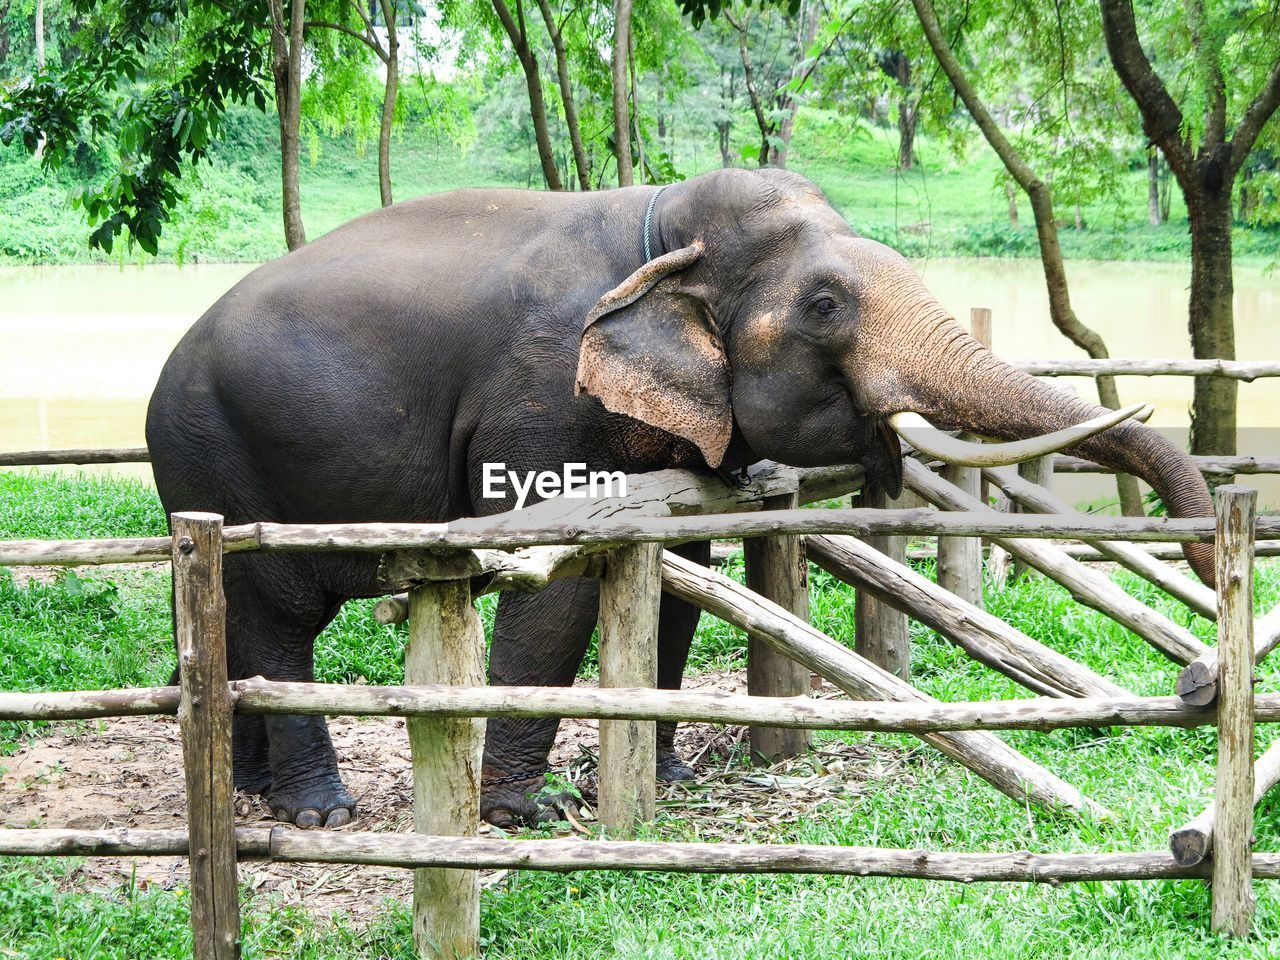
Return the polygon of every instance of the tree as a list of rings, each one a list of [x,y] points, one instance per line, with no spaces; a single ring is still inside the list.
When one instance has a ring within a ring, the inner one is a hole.
[[[565,189],[556,162],[549,129],[547,113],[538,59],[532,43],[522,0],[516,0],[514,14],[505,0],[492,0],[493,8],[500,24],[508,38],[524,73],[539,157],[545,182],[549,190],[559,191]]]
[[[1107,358],[1110,354],[1100,335],[1079,320],[1071,304],[1065,268],[1058,237],[1052,194],[1049,184],[1039,176],[1005,134],[980,96],[946,38],[930,0],[911,0],[927,40],[939,64],[979,129],[1010,175],[1027,195],[1033,212],[1053,323],[1067,338],[1094,358]],[[1117,479],[1122,508],[1126,514],[1142,514],[1136,479],[1119,473]],[[1097,387],[1102,405],[1115,409],[1120,403],[1114,377],[1097,377]]]
[[[816,68],[820,59],[830,48],[829,43],[816,56],[810,57],[810,50],[818,33],[820,8],[816,0],[802,0],[797,16],[782,16],[766,6],[757,12],[748,7],[736,14],[724,9],[724,18],[736,32],[744,82],[760,136],[760,146],[757,157],[759,166],[771,165],[785,168],[798,102],[796,94]],[[753,46],[760,55],[759,62],[752,54]]]
[[[557,80],[562,102],[565,123],[568,129],[577,174],[579,190],[591,190],[591,167],[582,136],[573,89],[564,34],[565,26],[578,10],[577,6],[562,14],[561,18],[557,20],[548,0],[538,0],[539,8],[553,46],[557,70]]]
[[[897,123],[899,134],[898,158],[897,165],[899,169],[911,169],[917,161],[914,149],[914,144],[918,120],[918,99],[913,89],[911,60],[902,50],[884,50],[877,55],[877,62],[883,72],[895,81],[901,91],[897,103]]]
[[[289,10],[286,17],[285,0],[267,0],[271,63],[280,140],[283,226],[287,248],[291,251],[305,245],[306,237],[301,214],[299,176],[302,73],[301,69],[304,41],[306,0],[289,0]]]
[[[631,120],[628,102],[628,68],[632,58],[631,43],[631,23],[633,8],[633,0],[614,0],[614,31],[611,61],[614,142],[617,160],[618,183],[620,187],[629,186],[634,183],[634,172],[631,148]]]
[[[369,0],[370,8],[367,12],[361,0],[341,0],[335,20],[307,20],[306,28],[325,28],[354,39],[370,51],[384,67],[385,74],[378,143],[378,161],[380,200],[384,207],[392,204],[393,194],[390,167],[390,145],[399,87],[399,0]],[[386,37],[385,44],[375,25],[375,19],[380,6]],[[347,23],[340,19],[346,13]]]
[[[1193,66],[1190,87],[1180,107],[1143,49],[1131,0],[1100,0],[1105,43],[1113,67],[1141,113],[1143,130],[1165,157],[1186,202],[1191,239],[1190,337],[1195,358],[1235,358],[1232,262],[1232,187],[1263,129],[1280,105],[1280,45],[1274,41],[1280,28],[1280,10],[1260,4],[1220,4],[1188,0],[1185,6],[1168,3],[1152,5],[1165,39],[1184,31],[1189,40]],[[1190,451],[1194,454],[1235,454],[1236,445],[1237,382],[1226,378],[1195,378]],[[1254,81],[1252,98],[1228,77],[1237,82],[1243,77]],[[1230,121],[1233,105],[1239,107],[1235,124]]]
[[[155,254],[162,229],[181,196],[176,184],[184,164],[194,164],[205,158],[229,103],[251,102],[265,110],[264,57],[256,35],[262,24],[254,3],[186,12],[178,0],[123,0],[98,6],[87,0],[75,0],[66,7],[82,22],[74,41],[77,55],[32,73],[21,81],[0,88],[0,142],[20,141],[32,154],[43,141],[42,164],[51,169],[64,165],[81,144],[96,154],[118,153],[113,174],[100,184],[80,187],[72,202],[86,210],[91,227],[90,244],[108,251],[122,233],[148,253]]]

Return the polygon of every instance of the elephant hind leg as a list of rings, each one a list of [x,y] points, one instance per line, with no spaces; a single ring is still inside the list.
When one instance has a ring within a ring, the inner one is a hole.
[[[228,669],[231,679],[259,675],[272,680],[307,682],[314,679],[313,651],[315,638],[334,616],[342,603],[321,587],[309,557],[228,557],[223,575],[227,606]],[[264,794],[276,818],[300,826],[340,826],[354,818],[356,805],[338,774],[336,755],[323,716],[274,716],[238,718],[232,737],[237,787]]]

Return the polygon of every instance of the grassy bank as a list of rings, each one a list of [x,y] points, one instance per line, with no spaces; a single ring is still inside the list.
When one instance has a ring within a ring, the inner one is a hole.
[[[1008,884],[965,886],[870,879],[599,874],[547,875],[520,871],[484,893],[482,919],[487,958],[658,958],[1041,957],[1271,957],[1280,929],[1280,884],[1259,884],[1258,938],[1240,945],[1207,935],[1209,898],[1202,883],[1088,883],[1058,889]],[[821,734],[818,742],[889,745],[897,769],[864,793],[838,797],[792,823],[740,821],[733,835],[758,840],[977,850],[1063,851],[1161,849],[1170,829],[1198,811],[1210,797],[1215,740],[1211,731],[1137,729],[1011,734],[1007,739],[1115,812],[1108,821],[1082,822],[1023,809],[911,738]],[[164,682],[173,666],[167,614],[167,571],[114,569],[18,583],[0,570],[0,689],[86,688]],[[186,891],[128,883],[88,892],[75,880],[75,863],[11,859],[0,866],[0,953],[35,960],[188,956]],[[164,529],[159,505],[149,487],[115,479],[0,474],[0,538],[143,535]],[[1177,671],[1132,634],[1071,601],[1065,591],[1041,578],[986,591],[989,609],[1019,628],[1141,694],[1167,694]],[[406,904],[389,901],[372,923],[354,923],[342,915],[318,918],[246,891],[246,956],[375,960],[413,956]],[[365,604],[350,604],[318,642],[317,671],[324,681],[400,681],[403,633],[374,623]],[[913,681],[943,700],[1019,697],[1018,689],[918,626],[913,632]],[[852,642],[853,592],[819,572],[812,581],[813,622],[841,640]],[[743,666],[745,637],[705,617],[695,644],[690,673]],[[1213,627],[1129,575],[1115,575],[1125,588],[1208,640]],[[654,837],[698,840],[719,834],[724,824],[665,816],[651,829]],[[1280,840],[1280,804],[1273,799],[1260,808],[1259,849],[1273,849]],[[1280,564],[1259,566],[1258,606],[1280,602]],[[7,723],[0,734],[9,752],[52,728]],[[1280,660],[1261,667],[1259,689],[1278,689]]]
[[[895,246],[907,255],[1029,257],[1038,255],[1030,210],[1023,197],[1019,204],[1020,230],[1010,227],[998,162],[982,144],[974,144],[964,158],[925,138],[917,142],[921,165],[906,172],[895,171],[896,144],[890,130],[852,122],[825,111],[805,110],[798,119],[791,154],[791,168],[814,179],[859,232]],[[267,117],[241,108],[230,115],[224,140],[213,152],[211,161],[184,177],[185,200],[163,232],[161,260],[259,262],[283,254],[277,133]],[[52,177],[15,147],[0,148],[0,262],[87,262],[142,258],[120,246],[113,259],[86,248],[87,229],[80,212],[70,208],[69,197],[76,185],[104,175],[90,162]],[[542,183],[533,149],[482,137],[465,147],[456,146],[410,125],[397,136],[393,150],[393,176],[398,200],[465,186],[537,187]],[[1116,195],[1083,204],[1084,230],[1066,224],[1060,234],[1064,254],[1071,258],[1138,260],[1183,260],[1190,252],[1185,211],[1175,191],[1169,223],[1147,227],[1145,170],[1135,169],[1120,175]],[[348,137],[313,136],[301,173],[303,216],[312,239],[379,205],[375,153]],[[1236,227],[1234,245],[1238,260],[1273,262],[1280,256],[1280,229]],[[675,153],[676,168],[685,176],[704,170],[719,160],[709,138],[705,144],[682,140]],[[1064,207],[1058,215],[1074,223],[1074,210]],[[751,131],[739,123],[734,136],[745,138]]]

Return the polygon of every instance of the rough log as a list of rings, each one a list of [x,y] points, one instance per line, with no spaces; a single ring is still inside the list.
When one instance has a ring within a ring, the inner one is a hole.
[[[37,466],[105,464],[114,463],[142,463],[151,461],[147,447],[138,448],[111,448],[95,449],[75,448],[69,449],[0,453],[0,468],[19,466]]]
[[[835,846],[621,841],[460,839],[426,837],[408,834],[307,832],[280,830],[272,835],[273,860],[288,862],[354,863],[398,867],[438,864],[471,869],[530,869],[561,872],[584,870],[644,870],[689,873],[800,873],[898,877],[962,882],[1001,881],[1058,883],[1085,880],[1122,879],[1168,879],[1207,876],[1206,865],[1181,866],[1166,852],[1082,854],[982,853]],[[1280,854],[1258,854],[1252,860],[1259,878],[1280,878]]]
[[[1037,693],[1071,697],[1098,696],[1131,696],[1128,691],[1068,657],[1052,650],[985,611],[966,603],[906,565],[896,561],[852,537],[816,536],[807,538],[810,558],[834,576],[878,598],[882,602],[926,625],[961,647],[971,656]]]
[[[387,551],[430,548],[514,550],[531,546],[564,544],[609,547],[631,542],[683,542],[700,539],[732,539],[760,535],[843,534],[863,537],[878,533],[920,536],[977,536],[987,538],[1055,538],[1174,542],[1213,542],[1213,524],[1206,518],[1065,517],[960,511],[945,514],[929,509],[884,511],[853,509],[831,509],[703,516],[658,516],[633,520],[612,518],[565,525],[503,521],[504,529],[481,529],[478,525],[495,518],[471,518],[466,531],[457,529],[456,523],[282,524],[264,522],[224,528],[224,553],[261,549],[280,552]],[[0,541],[0,566],[33,565],[76,565],[167,561],[165,537],[114,540],[80,541],[26,540]],[[1280,517],[1265,516],[1257,521],[1259,536],[1280,536]]]
[[[16,540],[0,541],[0,566],[72,566],[123,563],[149,563],[168,562],[171,557],[171,541],[169,537],[146,537],[91,540]],[[256,523],[237,527],[223,527],[223,553],[258,550]]]
[[[1067,588],[1076,600],[1105,614],[1132,631],[1175,662],[1187,664],[1209,649],[1188,631],[1131,597],[1107,577],[1078,563],[1050,544],[996,537],[993,541],[1014,556],[1018,557]],[[942,507],[997,515],[996,511],[980,503],[934,475],[929,470],[913,460],[904,459],[904,481],[928,500]],[[1038,515],[1013,515],[1008,519],[1032,519]],[[1081,539],[1105,539],[1105,532],[1101,538],[1086,535]],[[1055,517],[1074,522],[1073,517]],[[1122,518],[1109,518],[1109,522],[1117,522]]]
[[[188,857],[191,840],[185,830],[110,828],[98,830],[48,828],[32,829],[0,829],[0,856],[64,856],[75,857],[108,856],[112,857],[157,856]],[[272,827],[236,828],[235,835],[237,856],[240,861],[269,859]]]
[[[194,953],[198,960],[236,960],[240,953],[240,939],[232,752],[232,701],[227,681],[225,627],[226,608],[222,582],[222,516],[204,513],[178,513],[171,515],[174,625],[181,686],[179,712],[190,844],[191,906]]]
[[[857,698],[902,701],[931,701],[928,697],[771,602],[758,597],[729,578],[665,552],[663,559],[663,589],[704,609],[750,634],[758,635]],[[1101,808],[1083,796],[1078,790],[989,733],[925,733],[921,738],[1020,802],[1029,799],[1049,807],[1081,812],[1088,810],[1101,813]]]
[[[1054,545],[1072,558],[1084,562],[1113,563],[1113,559],[1100,553],[1092,546],[1086,543],[1054,541]],[[1134,543],[1133,547],[1156,559],[1168,561],[1183,561],[1183,554],[1181,548],[1173,544],[1150,544]],[[1280,540],[1257,540],[1254,556],[1280,556]],[[938,554],[931,546],[908,547],[908,558],[913,560],[935,558]]]
[[[1216,824],[1216,803],[1210,803],[1197,817],[1172,832],[1170,836],[1170,850],[1179,864],[1197,864],[1205,859],[1212,849],[1214,829]],[[1276,742],[1254,763],[1254,780],[1253,803],[1255,808],[1280,779],[1280,742]]]
[[[1207,359],[1143,359],[1109,358],[1105,359],[1042,360],[1011,360],[1010,364],[1032,375],[1053,377],[1074,376],[1096,377],[1101,376],[1215,376],[1249,382],[1259,378],[1280,376],[1280,361],[1250,361]]]
[[[49,692],[18,693],[0,691],[0,720],[60,720],[155,715],[176,715],[180,699],[180,688],[175,686],[97,691]]]
[[[1059,883],[1081,880],[1145,880],[1207,877],[1208,864],[1181,866],[1167,853],[1160,851],[1093,854],[977,853],[843,846],[617,841],[601,842],[560,839],[512,840],[424,836],[412,833],[302,831],[278,827],[237,830],[240,859],[303,863],[350,863],[410,868],[429,866],[469,869],[526,869],[559,872],[623,869],[696,873],[790,873],[901,877],[961,882],[998,881]],[[186,852],[187,836],[180,830],[120,830],[0,829],[0,855],[101,856],[180,856]],[[1253,873],[1259,879],[1280,879],[1280,853],[1253,854]]]
[[[1031,485],[1041,488],[1051,495],[1051,489],[1053,482],[1053,470],[1054,454],[1020,463],[1010,471]],[[1032,569],[1024,561],[1016,560],[1013,567],[1013,575],[1015,579],[1031,575]],[[1005,490],[1004,492],[1010,497],[1010,512],[1047,512],[1028,508]],[[984,481],[990,482],[990,476],[983,472]],[[1046,511],[1053,513],[1062,511]]]
[[[1213,456],[1195,455],[1190,457],[1202,473],[1231,475],[1236,474],[1269,474],[1280,473],[1280,458],[1270,458],[1251,456]],[[1082,458],[1059,455],[1056,459],[1055,472],[1082,473],[1115,473],[1114,469]]]
[[[1170,854],[1159,851],[1092,854],[971,853],[848,846],[620,841],[598,842],[564,839],[506,840],[366,832],[299,831],[279,826],[237,829],[239,859],[303,863],[350,863],[415,868],[426,865],[464,869],[526,869],[560,872],[627,869],[675,872],[734,873],[792,873],[903,877],[963,882],[996,881],[1060,883],[1079,880],[1207,878],[1209,864],[1179,865]],[[187,850],[187,835],[181,830],[146,830],[0,829],[0,856],[183,856]],[[1256,879],[1280,879],[1280,853],[1255,853],[1251,861]]]
[[[1219,667],[1219,655],[1216,647],[1209,649],[1180,672],[1175,685],[1175,693],[1189,704],[1198,706],[1212,704],[1218,695]],[[1276,606],[1268,613],[1257,620],[1254,627],[1254,664],[1260,663],[1280,642],[1280,606]]]
[[[1215,493],[1215,510],[1219,531],[1216,554],[1216,579],[1218,586],[1218,645],[1220,654],[1218,712],[1218,750],[1215,788],[1216,834],[1212,870],[1211,930],[1237,937],[1248,936],[1254,911],[1251,866],[1254,820],[1254,731],[1253,552],[1257,491],[1243,486],[1223,485]]]
[[[808,565],[803,538],[797,537],[748,538],[743,544],[747,588],[784,608],[802,620],[809,621]],[[755,637],[748,639],[747,693],[760,697],[803,697],[811,690],[811,673],[807,668]],[[809,737],[805,731],[792,728],[752,725],[749,731],[751,757],[762,757],[771,763],[801,755],[809,749]],[[787,494],[766,501],[765,509],[791,509],[798,506],[798,494]]]
[[[899,607],[882,602],[880,594],[857,589],[855,600],[855,651],[877,666],[907,682],[910,678],[911,651],[908,617]],[[874,535],[867,538],[864,546],[900,569],[905,558],[906,538],[900,535]],[[919,505],[919,501],[904,490],[899,498],[891,498],[878,487],[867,487],[862,491],[861,506],[874,509],[911,508]]]
[[[1189,728],[1212,725],[1217,714],[1212,708],[1188,706],[1175,697],[1036,698],[980,702],[894,701],[851,701],[764,697],[708,691],[638,689],[557,688],[532,686],[463,688],[435,685],[413,687],[296,683],[252,679],[233,682],[241,714],[305,714],[334,716],[569,717],[588,719],[669,720],[724,724],[760,724],[791,728],[920,733],[961,730],[1053,730],[1071,727],[1158,726]],[[1256,722],[1280,722],[1280,694],[1262,694],[1256,698]]]
[[[651,688],[657,685],[657,630],[661,594],[660,547],[652,543],[618,548],[609,554],[600,587],[599,639],[598,648],[601,688]],[[601,823],[612,837],[633,836],[638,825],[652,821],[656,810],[656,724],[650,721],[612,720],[600,722],[599,800],[598,811]]]
[[[1214,591],[1154,558],[1135,544],[1094,540],[1089,542],[1101,555],[1126,567],[1180,600],[1197,613],[1210,619],[1216,619],[1216,599]],[[1013,469],[1007,467],[985,469],[982,474],[996,484],[1013,500],[1030,511],[1049,514],[1078,516],[1083,514],[1040,484],[1033,482]]]
[[[983,606],[983,546],[980,538],[939,536],[936,551],[937,565],[937,581],[944,589],[977,608]],[[981,497],[981,473],[974,468],[943,465],[942,477],[975,498]]]
[[[485,723],[484,718],[436,716],[413,717],[408,723],[414,787],[414,827],[419,833],[452,837],[474,837],[478,830],[481,768]],[[408,683],[480,686],[485,682],[485,642],[483,625],[471,602],[468,579],[457,579],[418,586],[410,593],[409,641],[405,655],[405,673]],[[475,872],[425,867],[414,872],[413,929],[415,943],[420,957],[452,960],[479,955],[479,881]]]

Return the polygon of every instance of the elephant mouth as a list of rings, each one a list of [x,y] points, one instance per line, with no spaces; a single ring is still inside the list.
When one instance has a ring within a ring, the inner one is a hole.
[[[963,440],[937,428],[921,415],[910,411],[901,411],[890,415],[886,421],[895,433],[917,450],[948,464],[971,467],[994,467],[1012,465],[1067,449],[1128,419],[1144,422],[1153,414],[1153,408],[1146,404],[1135,404],[1118,410],[1108,412],[1073,426],[1021,440],[1005,442],[979,443]]]

